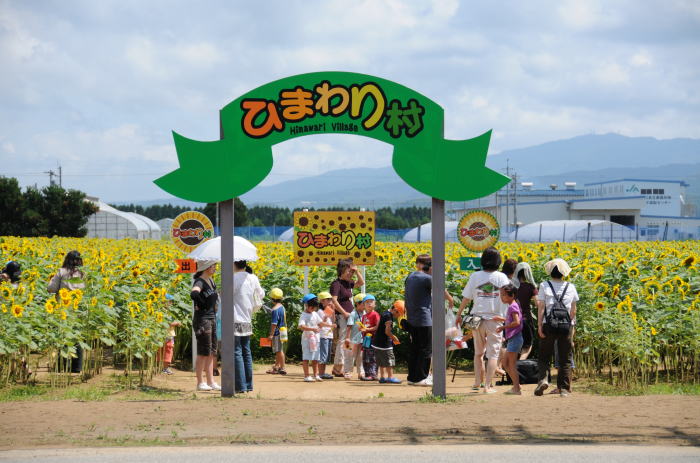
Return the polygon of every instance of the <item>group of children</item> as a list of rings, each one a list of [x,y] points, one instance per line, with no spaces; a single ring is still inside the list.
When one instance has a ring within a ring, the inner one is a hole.
[[[348,317],[345,344],[344,376],[348,381],[356,367],[358,380],[400,385],[400,380],[394,377],[393,370],[395,359],[393,348],[399,341],[392,331],[394,321],[398,321],[405,313],[404,301],[395,301],[390,309],[381,314],[376,311],[376,299],[373,295],[359,293],[353,299],[355,308]],[[299,318],[298,327],[301,331],[302,363],[305,382],[315,382],[333,378],[332,374],[326,373],[326,365],[330,363],[333,344],[336,314],[333,308],[331,293],[321,291],[318,295],[310,293],[301,298],[305,309]],[[270,334],[271,346],[277,360],[267,374],[286,374],[282,340],[278,333],[281,323],[286,324],[275,311],[285,312],[282,305],[283,293],[278,287],[269,292],[273,302]]]

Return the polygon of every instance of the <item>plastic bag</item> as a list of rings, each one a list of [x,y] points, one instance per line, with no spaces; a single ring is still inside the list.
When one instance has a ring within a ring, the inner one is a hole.
[[[462,330],[457,325],[456,316],[451,307],[446,310],[445,319],[445,324],[446,350],[449,351],[466,348],[466,343],[463,338]]]

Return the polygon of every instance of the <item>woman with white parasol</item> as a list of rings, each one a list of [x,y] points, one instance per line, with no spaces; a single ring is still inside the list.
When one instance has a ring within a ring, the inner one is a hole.
[[[258,259],[257,250],[251,242],[239,236],[234,236],[234,269],[233,282],[234,304],[234,320],[235,352],[234,360],[235,376],[235,393],[248,392],[253,390],[252,355],[250,348],[250,337],[252,333],[252,316],[253,310],[261,305],[265,293],[257,277],[251,273],[246,272],[247,261],[254,261]],[[221,236],[205,242],[188,256],[198,261],[209,259],[221,260]]]

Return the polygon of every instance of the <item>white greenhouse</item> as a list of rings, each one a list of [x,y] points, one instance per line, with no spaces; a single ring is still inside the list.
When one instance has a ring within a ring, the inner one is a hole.
[[[541,221],[532,223],[519,228],[516,232],[510,232],[508,241],[533,242],[549,242],[558,241],[563,242],[586,241],[600,241],[617,242],[637,240],[636,231],[631,228],[608,221],[600,220],[557,220],[555,221]]]
[[[403,242],[427,242],[432,240],[432,223],[426,223],[412,229],[405,233],[403,237]],[[458,241],[457,233],[458,221],[445,221],[445,241]]]
[[[157,221],[156,222],[160,228],[161,230],[161,236],[164,238],[169,239],[170,237],[171,230],[174,219],[168,218],[164,218]]]
[[[290,227],[278,236],[277,241],[284,241],[291,242],[293,238],[294,227]]]
[[[155,222],[148,218],[138,214],[120,211],[98,200],[93,201],[99,208],[98,212],[90,216],[86,224],[87,232],[87,237],[94,238],[106,238],[119,239],[123,238],[146,239],[161,239],[161,229]]]

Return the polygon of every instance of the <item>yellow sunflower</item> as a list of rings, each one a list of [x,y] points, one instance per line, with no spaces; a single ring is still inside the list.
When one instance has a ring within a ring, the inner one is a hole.
[[[639,275],[639,269],[635,266],[628,268],[628,272],[627,272],[630,278],[637,278]]]
[[[601,301],[599,301],[595,303],[595,309],[600,312],[604,311],[605,307],[605,304]]]
[[[17,305],[13,305],[11,311],[13,316],[18,318],[23,316],[22,314],[24,310],[25,309],[21,306]]]
[[[693,265],[695,263],[696,259],[694,255],[691,255],[682,260],[681,265],[685,267],[689,267]]]
[[[56,307],[56,303],[54,299],[50,298],[52,299],[48,299],[45,303],[45,309],[47,313],[52,314],[54,311]]]

